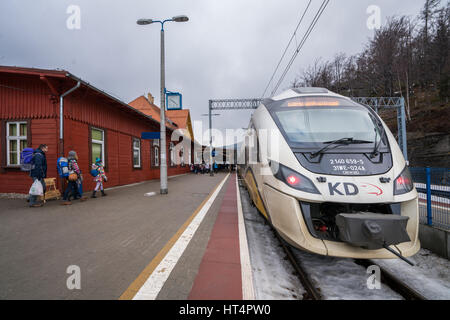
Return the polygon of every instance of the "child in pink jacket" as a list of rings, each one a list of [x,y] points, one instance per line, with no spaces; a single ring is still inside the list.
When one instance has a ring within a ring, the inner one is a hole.
[[[95,183],[96,181],[96,186],[91,197],[92,198],[96,198],[95,193],[100,189],[103,197],[107,195],[104,191],[103,185],[103,181],[107,182],[107,180],[101,159],[97,157],[96,159],[96,163],[92,164],[92,170],[97,170],[97,174],[94,178]]]

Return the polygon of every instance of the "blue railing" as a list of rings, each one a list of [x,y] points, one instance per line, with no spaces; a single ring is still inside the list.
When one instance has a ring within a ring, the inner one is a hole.
[[[419,194],[419,206],[420,222],[427,225],[437,227],[446,230],[450,230],[450,169],[446,168],[420,168],[416,167],[410,169],[416,189]]]

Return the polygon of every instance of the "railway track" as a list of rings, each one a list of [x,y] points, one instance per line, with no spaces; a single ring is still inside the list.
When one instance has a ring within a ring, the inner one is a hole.
[[[271,227],[276,237],[277,237],[287,256],[298,276],[301,283],[306,291],[306,293],[303,298],[306,300],[324,300],[320,292],[320,289],[316,287],[314,283],[311,279],[309,275],[303,267],[300,261],[297,260],[294,255],[291,248],[279,235],[274,229],[275,228]]]
[[[406,300],[427,300],[425,297],[402,281],[396,277],[391,273],[371,260],[355,259],[354,262],[359,265],[367,268],[374,265],[379,267],[381,272],[381,282],[400,295]],[[320,287],[318,287],[311,279],[311,278],[299,259],[295,257],[289,244],[284,241],[272,227],[272,230],[279,240],[289,260],[296,271],[303,286],[307,293],[303,298],[307,300],[320,300],[324,299],[321,293]]]
[[[381,282],[383,283],[398,293],[406,300],[427,300],[425,297],[402,281],[397,278],[393,274],[377,264],[370,260],[355,260],[355,264],[356,263],[366,268],[370,266],[375,265],[379,267],[381,272]]]

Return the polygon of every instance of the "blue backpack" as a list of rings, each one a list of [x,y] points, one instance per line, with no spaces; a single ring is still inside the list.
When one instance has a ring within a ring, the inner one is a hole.
[[[20,169],[23,171],[30,171],[33,169],[34,169],[33,157],[34,151],[32,148],[24,148],[20,154]]]
[[[67,158],[63,157],[61,157],[57,159],[57,170],[60,177],[67,178],[69,175],[69,169],[68,162]]]
[[[96,177],[97,177],[99,173],[97,169],[92,169],[90,172],[91,176]]]

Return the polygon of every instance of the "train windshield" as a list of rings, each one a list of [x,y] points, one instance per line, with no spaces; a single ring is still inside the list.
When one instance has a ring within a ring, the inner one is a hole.
[[[311,147],[326,144],[341,139],[350,139],[356,141],[360,141],[362,145],[374,144],[382,138],[382,131],[381,126],[377,124],[375,117],[365,108],[357,105],[353,106],[327,107],[325,106],[320,107],[280,108],[274,112],[276,116],[278,124],[291,144],[307,147]]]

